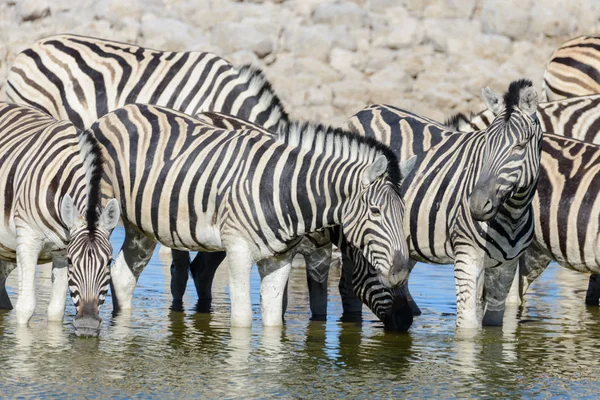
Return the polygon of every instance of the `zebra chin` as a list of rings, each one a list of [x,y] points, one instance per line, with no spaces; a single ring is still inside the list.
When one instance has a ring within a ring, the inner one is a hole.
[[[102,319],[99,317],[98,308],[92,301],[82,303],[81,307],[77,307],[77,314],[74,319],[73,323],[77,336],[89,336],[96,337],[99,335],[102,322]]]

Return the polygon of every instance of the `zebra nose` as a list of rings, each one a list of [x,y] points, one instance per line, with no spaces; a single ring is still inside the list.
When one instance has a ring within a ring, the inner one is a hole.
[[[385,330],[389,331],[406,332],[411,326],[413,322],[413,312],[406,298],[400,295],[395,295],[392,306],[390,311],[383,320]]]
[[[473,191],[471,195],[469,204],[471,215],[475,220],[484,222],[489,220],[495,216],[497,212],[497,207],[495,207],[494,203],[490,196],[486,191],[479,187],[476,187]]]
[[[76,332],[77,336],[98,336],[100,329],[102,321],[98,314],[97,308],[90,302],[85,302],[79,310],[73,322]]]
[[[396,251],[394,255],[392,266],[390,270],[388,280],[390,287],[396,287],[404,284],[407,282],[410,272],[410,264],[408,256],[404,252],[400,251]]]

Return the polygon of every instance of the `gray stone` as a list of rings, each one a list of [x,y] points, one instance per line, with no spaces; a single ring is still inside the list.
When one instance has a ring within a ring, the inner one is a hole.
[[[531,16],[532,0],[485,0],[481,13],[480,19],[484,33],[502,34],[511,38],[515,39],[523,37],[529,30],[531,22]]]
[[[335,3],[324,3],[317,5],[313,12],[312,19],[315,23],[320,23],[334,25],[345,25],[357,27],[360,26],[365,26],[368,22],[368,16],[367,12],[356,4],[349,2],[337,2]]]
[[[259,58],[263,58],[272,52],[274,48],[272,39],[266,34],[262,32],[254,26],[242,23],[233,22],[231,23],[226,23],[215,26],[212,32],[212,42],[221,48],[227,53],[243,50],[249,50],[254,52]]]

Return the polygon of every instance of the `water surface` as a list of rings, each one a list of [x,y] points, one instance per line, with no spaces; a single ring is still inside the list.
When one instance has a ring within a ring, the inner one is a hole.
[[[0,311],[0,397],[121,398],[314,398],[433,397],[440,398],[473,396],[492,397],[535,397],[596,396],[600,386],[597,380],[599,369],[600,310],[583,305],[587,277],[553,265],[533,287],[523,308],[510,311],[502,328],[486,328],[473,335],[460,335],[455,332],[455,301],[451,266],[417,265],[411,276],[411,290],[423,312],[407,334],[384,333],[381,323],[365,307],[362,324],[340,322],[341,305],[337,289],[339,270],[331,270],[329,285],[329,316],[326,322],[310,321],[305,271],[301,268],[292,269],[289,304],[283,329],[261,328],[258,272],[252,274],[253,325],[251,329],[230,329],[226,267],[218,271],[213,290],[213,313],[196,314],[193,307],[196,297],[191,278],[184,298],[185,312],[170,312],[169,273],[170,258],[159,256],[158,250],[141,277],[134,298],[134,308],[131,314],[112,317],[110,295],[102,309],[103,327],[99,338],[78,338],[70,322],[75,310],[69,298],[64,324],[47,324],[45,317],[51,281],[48,266],[38,267],[38,306],[29,328],[17,328],[14,311]],[[17,277],[15,272],[8,280],[10,298],[16,303]],[[118,249],[122,240],[122,227],[113,233],[113,246]]]

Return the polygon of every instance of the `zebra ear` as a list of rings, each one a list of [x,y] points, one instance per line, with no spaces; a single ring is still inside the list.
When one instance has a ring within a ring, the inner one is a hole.
[[[100,226],[104,229],[110,232],[115,228],[119,220],[120,214],[120,210],[118,201],[114,198],[109,201],[107,205],[103,211],[100,220]]]
[[[482,92],[482,96],[485,104],[491,110],[494,115],[500,113],[504,106],[502,100],[492,89],[488,87],[484,87],[481,92]]]
[[[417,158],[416,155],[414,155],[407,160],[405,160],[401,161],[400,164],[401,182],[411,173],[415,166]]]
[[[375,160],[365,171],[363,175],[362,182],[363,184],[368,185],[375,181],[375,180],[381,176],[386,172],[388,163],[387,158],[383,155],[379,155]]]
[[[519,108],[524,112],[531,116],[535,114],[537,110],[538,103],[538,99],[536,91],[533,87],[528,87],[521,91],[519,99]]]
[[[77,222],[81,223],[81,216],[72,199],[67,193],[63,198],[61,205],[61,218],[63,222],[67,227],[68,229],[72,229]]]

